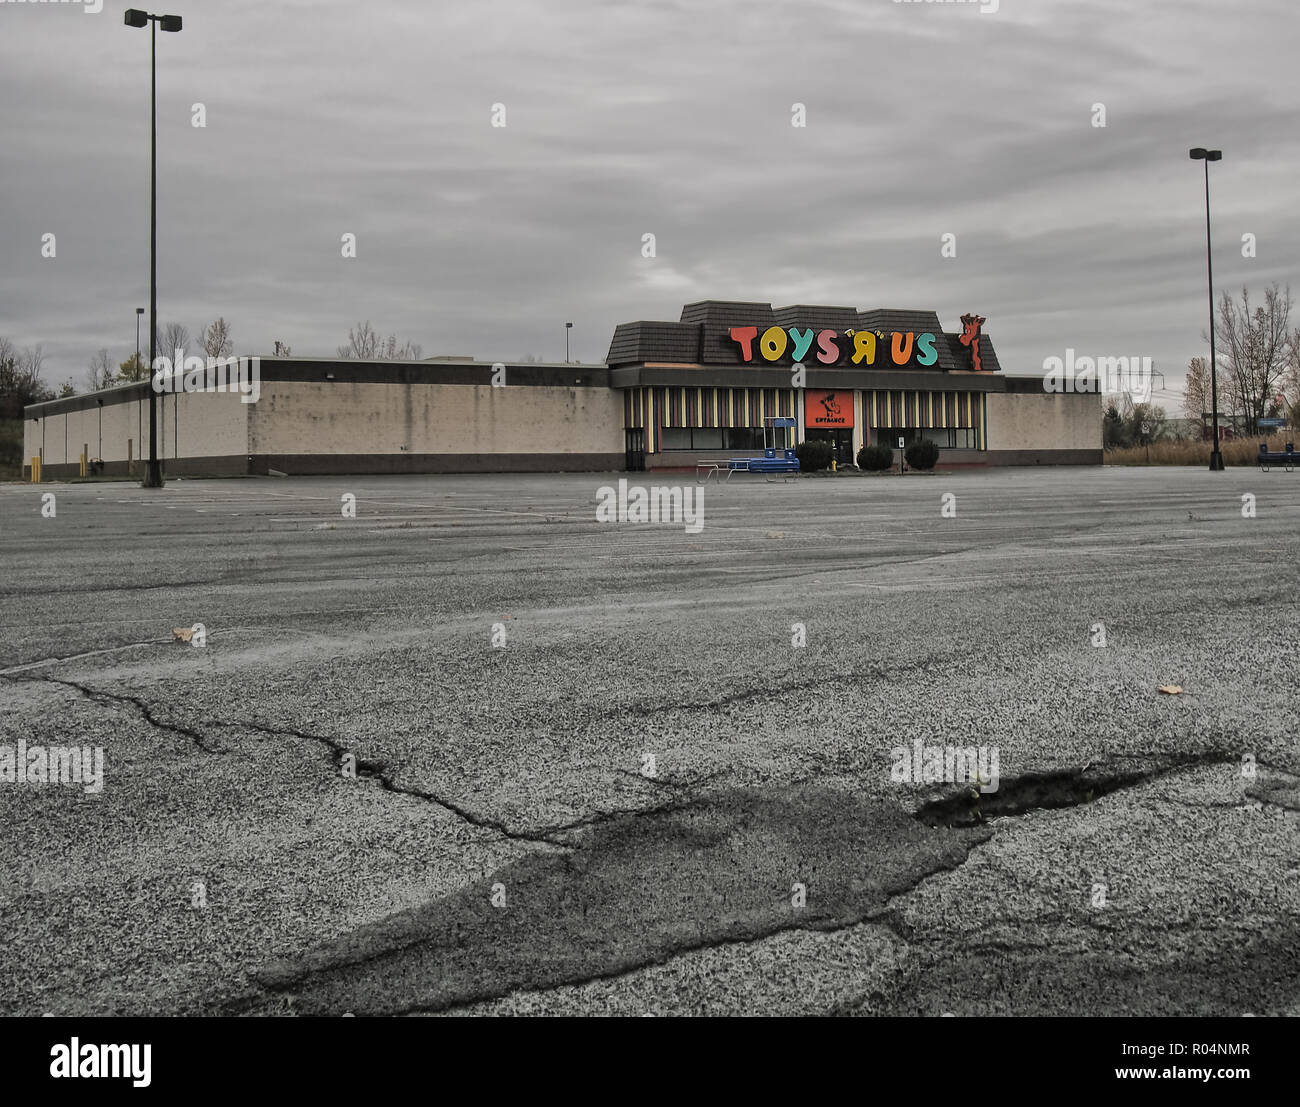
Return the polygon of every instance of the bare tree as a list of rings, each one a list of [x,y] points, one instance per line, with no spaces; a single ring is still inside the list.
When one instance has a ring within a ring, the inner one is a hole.
[[[337,347],[337,355],[341,358],[357,357],[363,359],[374,359],[380,342],[379,338],[368,320],[349,330],[349,341],[348,345]]]
[[[41,345],[20,349],[16,347],[6,338],[0,336],[0,414],[7,418],[21,417],[24,406],[53,398],[53,392],[40,380],[43,361]]]
[[[181,324],[174,322],[163,325],[156,337],[156,356],[174,359],[176,350],[187,351],[190,345],[191,337],[188,328]]]
[[[1292,427],[1300,426],[1300,327],[1292,332],[1289,341],[1289,366],[1282,385],[1284,413]]]
[[[20,358],[20,365],[22,380],[32,387],[41,387],[41,376],[43,365],[43,350],[41,344],[24,349]]]
[[[278,340],[274,340],[275,356],[281,356],[286,357],[291,356],[291,346]]]
[[[212,358],[225,358],[230,356],[233,351],[233,341],[230,327],[222,316],[204,329],[202,343],[206,354]]]
[[[1183,409],[1186,416],[1199,422],[1203,415],[1211,413],[1211,375],[1209,361],[1206,357],[1195,357],[1189,360],[1185,381]],[[1218,405],[1221,413],[1228,412],[1231,405],[1225,393],[1225,378],[1221,373],[1218,377]]]
[[[399,344],[395,334],[385,339],[380,337],[368,320],[350,330],[348,344],[337,347],[337,356],[341,358],[355,358],[370,360],[418,360],[422,353],[422,347],[409,341]]]
[[[107,348],[100,348],[88,363],[87,380],[91,391],[98,391],[109,387],[115,382],[116,374],[111,362]]]
[[[40,344],[20,350],[12,347],[10,378],[13,390],[20,394],[35,394],[42,391],[48,392],[40,381],[44,355]]]
[[[383,345],[383,351],[380,356],[385,359],[396,360],[420,360],[422,353],[421,345],[406,341],[399,346],[395,336],[390,335]]]
[[[1289,313],[1293,303],[1288,286],[1284,291],[1275,284],[1265,291],[1263,305],[1252,310],[1248,290],[1243,286],[1240,305],[1225,292],[1220,303],[1216,342],[1219,359],[1226,373],[1224,390],[1229,400],[1229,405],[1244,417],[1246,434],[1253,435],[1258,431],[1257,420],[1267,414],[1282,383],[1291,358],[1289,323]]]
[[[57,398],[64,398],[77,395],[77,391],[70,377],[61,385],[57,394]]]

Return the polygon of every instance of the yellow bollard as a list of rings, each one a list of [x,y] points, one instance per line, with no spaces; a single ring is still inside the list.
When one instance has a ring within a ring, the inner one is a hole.
[[[41,483],[41,457],[38,455],[31,458],[31,474],[30,483]]]

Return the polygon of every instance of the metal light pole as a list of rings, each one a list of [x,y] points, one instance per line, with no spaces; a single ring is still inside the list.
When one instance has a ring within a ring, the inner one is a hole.
[[[1218,421],[1217,366],[1214,330],[1214,307],[1208,176],[1208,164],[1222,159],[1221,150],[1208,150],[1204,148],[1193,148],[1188,152],[1191,159],[1204,161],[1205,184],[1207,253],[1207,273],[1209,290],[1212,404],[1212,429],[1213,443],[1209,466],[1210,471],[1224,471],[1224,463],[1220,448]]]
[[[138,373],[140,355],[140,339],[139,334],[141,318],[145,309],[142,307],[135,308],[137,320],[136,327],[135,362],[135,369]]]
[[[569,364],[570,360],[570,356],[569,333],[573,326],[573,322],[565,322],[566,334],[566,356],[565,363]]]
[[[156,120],[156,34],[159,23],[165,32],[179,32],[182,28],[181,16],[151,14],[139,9],[127,9],[124,19],[125,25],[138,28],[151,24],[151,278],[150,301],[150,356],[148,369],[150,422],[149,457],[142,486],[148,488],[160,488],[164,485],[157,451],[157,393],[153,386],[152,376],[156,354],[157,324],[156,235],[157,215],[156,192],[157,163]]]

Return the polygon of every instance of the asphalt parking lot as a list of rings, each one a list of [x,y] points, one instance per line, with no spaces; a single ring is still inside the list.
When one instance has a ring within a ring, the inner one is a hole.
[[[704,485],[703,526],[597,522],[598,489],[619,479],[699,490],[689,474],[373,477],[174,481],[158,492],[125,483],[0,485],[0,745],[101,747],[104,788],[1,781],[0,906],[9,952],[0,975],[3,1014],[681,1014],[1300,1014],[1300,656],[1296,650],[1300,475],[1128,468],[1004,470]],[[996,792],[950,781],[898,779],[918,745],[996,750]],[[203,647],[172,640],[201,623]]]

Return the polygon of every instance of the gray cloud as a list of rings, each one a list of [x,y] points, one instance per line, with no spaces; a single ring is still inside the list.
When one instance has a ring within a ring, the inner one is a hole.
[[[330,354],[359,318],[423,344],[426,354],[562,358],[565,320],[573,320],[574,357],[601,360],[616,322],[676,317],[684,301],[721,298],[935,309],[950,328],[967,309],[984,313],[1006,369],[1029,373],[1063,349],[1151,356],[1175,385],[1206,324],[1201,169],[1186,158],[1190,145],[1222,146],[1226,159],[1212,168],[1218,288],[1293,281],[1300,249],[1294,185],[1299,139],[1286,83],[1300,35],[1284,0],[1233,3],[1005,0],[989,15],[971,4],[672,2],[443,5],[414,2],[175,4],[186,30],[159,38],[160,318],[197,327],[220,314],[232,322],[241,352],[268,352],[277,337],[302,354]],[[72,5],[0,4],[0,97],[5,151],[0,164],[0,335],[46,346],[48,379],[82,382],[87,359],[102,345],[121,361],[134,346],[134,309],[148,298],[148,36],[121,25],[122,3],[93,16]],[[340,257],[342,233],[358,235],[358,258]],[[1241,258],[1240,236],[1258,235],[1258,258]],[[57,234],[58,258],[40,258],[44,232]],[[192,103],[207,105],[207,128],[190,127]],[[658,257],[641,258],[641,234],[656,234]],[[957,235],[958,257],[939,256],[944,232]],[[792,103],[806,104],[807,127],[790,127]],[[506,104],[508,127],[488,125],[495,102]],[[1090,126],[1092,103],[1106,104],[1107,127]]]

